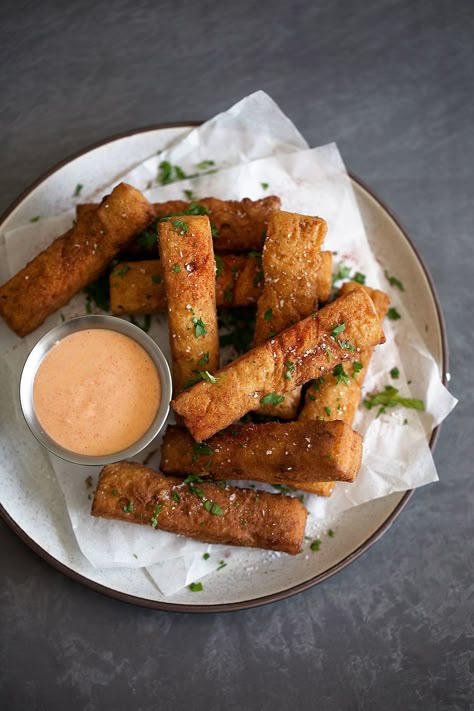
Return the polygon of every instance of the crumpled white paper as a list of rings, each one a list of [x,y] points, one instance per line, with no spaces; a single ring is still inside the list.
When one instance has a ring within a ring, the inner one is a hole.
[[[283,209],[325,217],[328,223],[328,237],[324,248],[336,250],[353,269],[365,273],[370,286],[393,292],[370,248],[349,178],[335,143],[310,150],[292,124],[265,94],[258,92],[191,132],[160,154],[133,168],[123,179],[142,188],[149,199],[155,201],[183,198],[185,189],[200,197],[213,196],[228,199],[259,198],[269,194],[281,195]],[[346,509],[391,493],[417,487],[438,480],[428,441],[430,432],[457,403],[441,383],[437,366],[397,293],[397,307],[402,317],[398,322],[386,322],[387,343],[376,350],[366,379],[365,390],[379,390],[391,382],[406,396],[424,399],[426,412],[422,414],[409,410],[390,410],[376,420],[374,411],[360,409],[355,426],[364,436],[364,457],[358,480],[352,485],[338,484],[330,500],[305,494],[305,504],[315,520],[334,517]],[[95,483],[98,471],[64,462],[52,456],[51,461],[64,494],[73,529],[82,552],[95,567],[145,567],[166,596],[219,567],[218,555],[212,555],[213,547],[146,527],[95,519],[90,516],[90,503],[84,482],[91,472]],[[53,239],[70,227],[73,214],[67,214],[20,228],[4,235],[9,274],[13,274]],[[195,164],[207,160],[215,161],[212,172],[198,171],[198,177],[158,187],[154,182],[161,159],[180,166],[187,174],[196,172]],[[50,317],[42,327],[7,352],[6,357],[17,377],[27,352],[42,335],[61,320],[61,314]],[[156,317],[151,332],[169,356],[165,321]],[[65,318],[84,313],[84,296],[79,295],[61,312]],[[391,381],[387,371],[395,365],[401,370],[397,382]],[[408,366],[418,377],[409,386],[405,372]],[[160,446],[156,440],[143,456]],[[152,463],[158,465],[160,455],[154,455]],[[236,548],[230,555],[239,556]]]

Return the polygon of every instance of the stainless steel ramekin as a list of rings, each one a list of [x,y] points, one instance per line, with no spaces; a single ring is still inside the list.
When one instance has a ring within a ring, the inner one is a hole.
[[[45,448],[58,457],[76,464],[95,465],[103,465],[133,457],[146,447],[158,434],[162,428],[168,415],[172,391],[172,383],[169,365],[160,348],[150,336],[137,326],[123,319],[106,315],[88,315],[69,320],[54,328],[39,340],[30,353],[23,368],[20,383],[20,402],[24,417],[32,433]],[[159,375],[161,387],[161,402],[152,424],[139,440],[129,447],[118,452],[101,456],[92,456],[75,453],[61,446],[50,437],[41,426],[35,411],[33,397],[33,385],[38,368],[42,360],[52,347],[64,338],[76,332],[91,329],[105,329],[120,333],[131,338],[145,350],[152,360]]]

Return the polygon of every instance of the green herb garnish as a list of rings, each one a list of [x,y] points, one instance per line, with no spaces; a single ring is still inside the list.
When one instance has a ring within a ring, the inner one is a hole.
[[[399,313],[395,307],[390,307],[387,313],[387,317],[391,320],[399,320],[401,317],[400,313]]]
[[[179,273],[181,269],[181,266],[177,264],[175,264],[172,269],[173,272],[175,273]]]
[[[285,366],[287,369],[284,374],[284,378],[287,379],[291,379],[293,372],[294,374],[295,368],[295,364],[291,361],[285,361]]]
[[[265,311],[264,316],[263,316],[266,321],[270,321],[272,318],[272,308],[270,308]]]
[[[395,367],[390,370],[390,377],[393,379],[398,379],[400,374],[398,367]]]
[[[35,216],[31,218],[30,217],[30,222],[33,223],[35,223],[39,221],[40,220],[40,216]]]
[[[327,416],[329,417],[331,414],[331,408],[330,408],[326,406],[325,408],[324,406],[324,410]]]
[[[210,554],[206,552],[207,553],[204,553],[202,557],[204,560],[208,560],[210,558]]]
[[[215,255],[215,263],[216,277],[220,276],[224,274],[224,267],[222,259],[219,255]]]
[[[397,287],[400,291],[404,291],[404,287],[402,283],[399,279],[394,276],[390,276],[387,270],[385,270],[384,273],[391,286]]]
[[[196,167],[200,170],[204,170],[211,167],[215,166],[215,161],[213,160],[204,160],[197,164],[196,163]]]
[[[271,392],[271,393],[261,398],[260,403],[263,405],[271,404],[272,405],[278,405],[285,401],[285,396],[279,395],[273,392]]]
[[[357,272],[352,276],[352,280],[359,284],[364,285],[366,280],[366,275],[362,273],[358,272]]]
[[[195,335],[197,337],[201,337],[207,334],[207,329],[204,323],[201,318],[193,317],[192,321],[194,325]]]
[[[311,551],[315,552],[319,552],[321,544],[321,542],[319,539],[315,539],[310,545],[310,547]]]
[[[405,398],[400,396],[398,389],[390,385],[386,385],[384,391],[370,394],[363,402],[364,406],[369,410],[374,407],[381,406],[377,413],[377,417],[384,413],[386,409],[399,405],[403,407],[420,411],[424,411],[424,404],[422,400],[413,398]]]
[[[131,500],[130,499],[128,505],[124,506],[123,508],[124,512],[130,513],[133,512],[134,508],[133,504]]]
[[[205,365],[209,363],[209,353],[207,352],[202,354],[198,362],[199,367],[200,366]]]
[[[157,284],[161,284],[162,282],[162,277],[159,275],[152,275],[151,278],[152,282]]]
[[[268,189],[269,185],[269,183],[265,182],[261,182],[261,186],[264,190]]]
[[[338,335],[345,330],[346,326],[344,322],[343,321],[340,325],[333,327],[333,328],[331,332],[331,337],[336,340],[336,336]]]
[[[129,272],[131,268],[129,265],[125,264],[122,267],[112,272],[112,276],[118,276],[122,278]]]
[[[201,582],[195,583],[197,582],[193,582],[188,585],[189,590],[193,592],[198,592],[203,590],[203,585]]]
[[[212,455],[213,451],[210,446],[202,442],[195,442],[193,447],[192,460],[193,464],[197,460],[199,456],[206,455]],[[189,477],[184,481],[189,484]],[[196,479],[191,480],[196,482]],[[202,478],[197,480],[202,481]],[[189,475],[192,476],[194,475]]]
[[[349,379],[347,375],[344,370],[343,365],[340,363],[335,366],[333,370],[333,374],[336,378],[337,380],[337,384],[341,383],[342,381],[345,385],[349,385]]]
[[[80,194],[83,188],[83,185],[79,183],[78,183],[73,194],[73,197],[78,197]]]

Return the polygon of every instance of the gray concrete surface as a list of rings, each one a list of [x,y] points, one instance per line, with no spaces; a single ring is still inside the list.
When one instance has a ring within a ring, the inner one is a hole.
[[[272,94],[313,145],[336,139],[350,169],[372,186],[400,217],[432,272],[445,313],[451,356],[452,390],[462,401],[443,427],[435,455],[441,482],[416,493],[406,510],[380,542],[354,564],[326,583],[285,601],[252,611],[202,616],[149,611],[111,600],[78,585],[47,566],[0,521],[0,706],[7,710],[151,711],[156,709],[257,710],[462,710],[472,708],[472,475],[473,463],[472,314],[474,153],[473,53],[474,7],[470,0],[406,0],[237,2],[134,0],[57,2],[2,1],[0,24],[1,210],[39,174],[71,152],[116,132],[156,122],[208,118],[259,87]]]

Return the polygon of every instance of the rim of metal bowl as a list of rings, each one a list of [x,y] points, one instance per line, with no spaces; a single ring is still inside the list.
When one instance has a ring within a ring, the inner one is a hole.
[[[33,435],[47,450],[60,458],[79,465],[101,466],[130,458],[136,455],[152,442],[162,429],[169,413],[172,387],[170,370],[166,359],[157,343],[146,333],[136,325],[123,319],[108,315],[85,315],[68,320],[52,329],[39,340],[30,352],[24,364],[20,380],[20,403],[24,418]],[[151,425],[138,440],[126,448],[111,454],[95,456],[76,453],[58,444],[42,427],[35,410],[33,396],[33,386],[37,371],[43,359],[58,342],[70,335],[81,331],[100,328],[122,334],[130,338],[144,349],[151,359],[159,375],[161,388],[161,398],[159,406]]]

